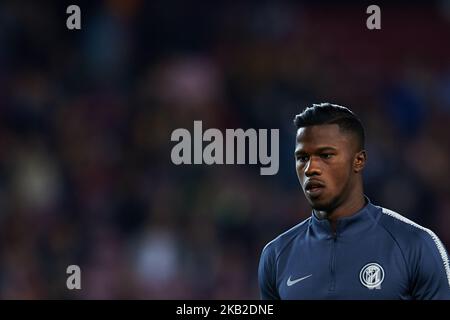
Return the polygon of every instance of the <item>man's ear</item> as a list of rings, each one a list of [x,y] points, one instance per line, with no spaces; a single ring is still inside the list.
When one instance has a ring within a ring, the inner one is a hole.
[[[366,163],[367,159],[367,154],[365,150],[360,150],[362,151],[357,152],[354,158],[353,167],[355,173],[358,173],[362,171]]]

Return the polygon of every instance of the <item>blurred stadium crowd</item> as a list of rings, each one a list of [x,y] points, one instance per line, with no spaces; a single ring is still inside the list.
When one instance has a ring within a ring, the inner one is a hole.
[[[374,203],[397,211],[434,231],[450,249],[450,8],[440,1],[397,7],[382,7],[382,31],[367,31],[365,7],[351,2],[339,6],[329,2],[249,2],[245,4],[223,1],[195,5],[180,1],[79,1],[82,15],[82,31],[67,31],[65,5],[34,2],[1,1],[0,6],[0,299],[258,299],[257,266],[261,249],[273,237],[311,215],[296,177],[293,153],[295,132],[292,117],[312,103],[329,101],[349,107],[361,116],[367,131],[368,166],[365,171],[366,193]],[[203,128],[280,128],[280,172],[274,176],[259,176],[259,165],[174,166],[170,160],[171,132],[178,127],[192,130],[193,120],[203,120]],[[66,287],[66,268],[73,263],[82,269],[82,291],[69,291]]]

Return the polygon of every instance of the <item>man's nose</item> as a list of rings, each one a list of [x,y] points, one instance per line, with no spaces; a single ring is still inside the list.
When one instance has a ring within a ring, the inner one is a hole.
[[[309,160],[306,165],[305,170],[305,175],[309,177],[310,176],[316,175],[320,175],[321,173],[321,172],[318,159],[312,156],[311,156]]]

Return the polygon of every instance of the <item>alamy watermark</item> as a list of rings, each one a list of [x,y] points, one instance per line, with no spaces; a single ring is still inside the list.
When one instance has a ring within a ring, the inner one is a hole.
[[[81,8],[77,5],[69,5],[66,9],[66,13],[71,15],[66,19],[66,27],[70,30],[81,30]],[[366,27],[370,30],[381,29],[381,8],[377,5],[371,5],[366,8],[366,13],[371,15],[366,19]]]
[[[203,132],[202,121],[194,121],[193,136],[186,128],[179,128],[173,131],[171,135],[171,141],[179,142],[172,148],[171,155],[172,162],[177,165],[186,164],[205,164],[209,165],[216,164],[256,164],[259,162],[262,166],[260,169],[260,175],[275,175],[279,169],[279,129],[248,129],[244,131],[243,129],[225,129],[225,139],[222,132],[218,129],[214,128],[210,128]],[[203,147],[203,142],[209,142],[204,148]],[[269,150],[269,132],[270,134],[270,153]]]

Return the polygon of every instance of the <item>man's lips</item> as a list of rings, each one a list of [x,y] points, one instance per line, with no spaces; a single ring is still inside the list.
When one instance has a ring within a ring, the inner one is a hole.
[[[325,187],[325,185],[322,181],[318,180],[309,180],[305,183],[304,187],[305,191],[312,191],[316,189],[323,188]]]
[[[322,181],[316,180],[310,180],[308,181],[307,181],[304,188],[305,188],[305,193],[311,198],[315,198],[320,196],[322,192],[325,187],[325,185]]]

